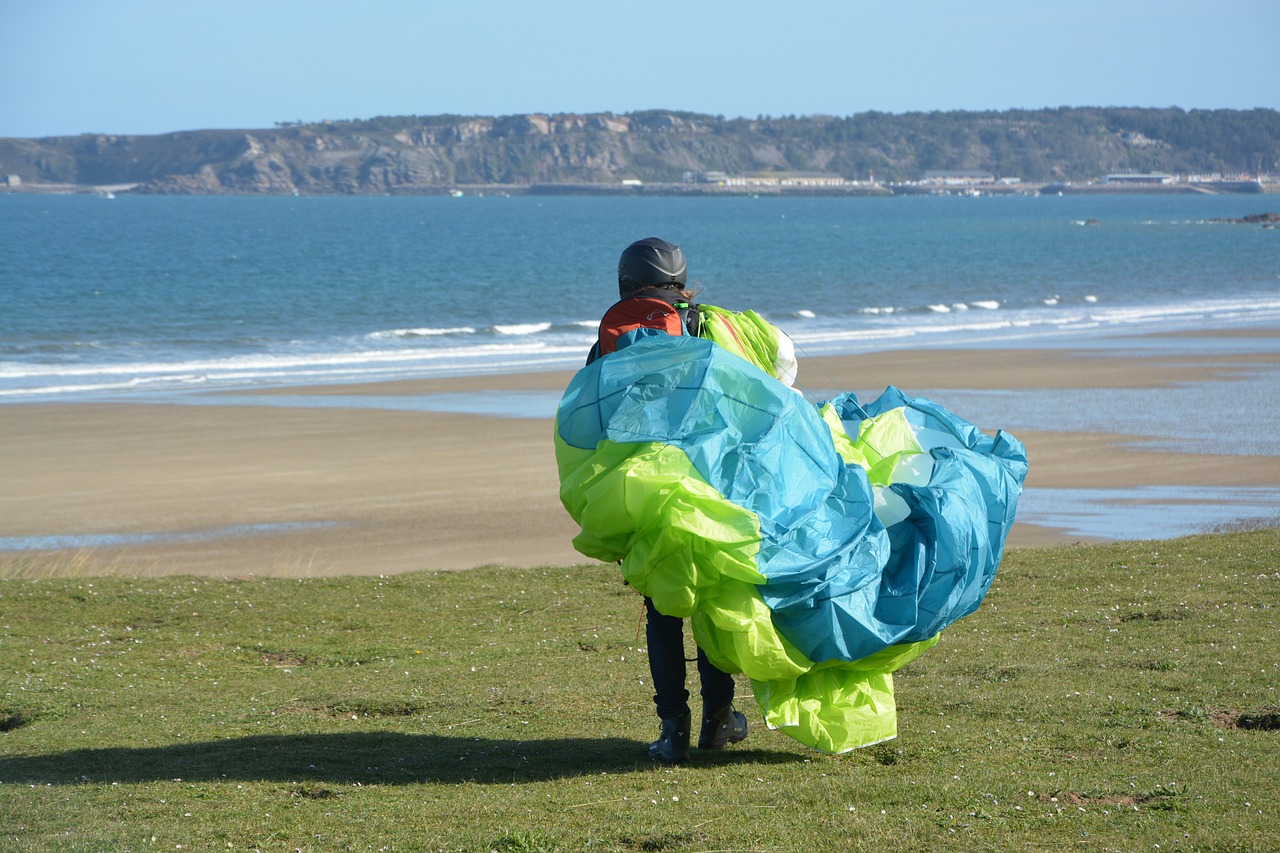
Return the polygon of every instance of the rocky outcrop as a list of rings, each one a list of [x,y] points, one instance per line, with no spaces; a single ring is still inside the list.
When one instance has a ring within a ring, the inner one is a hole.
[[[147,178],[135,191],[150,193],[358,193],[377,194],[443,191],[457,184],[614,183],[643,171],[647,180],[681,181],[684,172],[704,169],[723,160],[723,154],[667,138],[671,133],[696,132],[696,124],[675,115],[645,115],[642,120],[606,115],[553,115],[531,114],[495,118],[472,118],[389,128],[351,124],[312,125],[241,134],[239,149],[226,162],[202,162],[184,173]],[[781,160],[774,155],[758,164],[763,169]]]
[[[44,184],[97,185],[136,184],[140,193],[439,193],[459,184],[614,186],[624,180],[678,184],[690,173],[828,173],[855,180],[916,181],[928,169],[967,169],[1019,177],[1028,182],[1089,178],[1125,167],[1177,171],[1180,162],[1202,164],[1201,170],[1232,171],[1222,157],[1194,146],[1201,143],[1137,145],[1132,140],[1165,138],[1123,125],[1178,121],[1178,111],[1079,109],[998,113],[865,114],[860,116],[738,119],[662,110],[628,113],[386,117],[352,121],[283,124],[273,129],[188,131],[154,136],[87,135],[38,139],[0,139],[0,176],[13,176],[23,188]],[[1211,139],[1234,138],[1232,127],[1251,128],[1259,150],[1242,150],[1239,157],[1249,163],[1280,163],[1280,112],[1218,110],[1211,117],[1197,116],[1194,127],[1211,127]]]
[[[1272,212],[1266,212],[1258,214],[1248,214],[1239,218],[1218,218],[1210,220],[1211,222],[1235,224],[1260,224],[1266,227],[1273,227],[1280,223],[1280,213]]]

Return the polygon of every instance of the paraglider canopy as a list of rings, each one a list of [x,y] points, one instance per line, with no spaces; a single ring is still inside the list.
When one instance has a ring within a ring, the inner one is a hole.
[[[891,389],[865,408],[850,394],[816,408],[765,370],[707,339],[632,332],[618,338],[618,351],[585,367],[572,380],[557,411],[556,440],[562,502],[581,528],[574,547],[592,558],[621,562],[622,574],[664,614],[691,618],[696,640],[719,669],[747,674],[767,723],[816,748],[835,753],[877,742],[897,734],[891,672],[935,643],[938,631],[977,608],[994,578],[1028,466],[1022,445],[1004,432],[991,437],[934,403]]]

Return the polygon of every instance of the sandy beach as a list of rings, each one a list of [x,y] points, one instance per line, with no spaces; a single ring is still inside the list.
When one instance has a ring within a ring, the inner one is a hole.
[[[7,552],[8,560],[29,566],[73,566],[82,573],[253,575],[377,574],[495,564],[523,566],[583,563],[569,542],[577,530],[559,504],[550,417],[508,417],[367,407],[132,403],[14,404],[0,406],[0,538],[49,537],[52,547]],[[1226,382],[1280,366],[1276,329],[1246,332],[1270,341],[1247,351],[1197,359],[1177,354],[1120,356],[1093,349],[918,350],[823,358],[802,367],[810,389],[878,389],[890,383],[909,391],[940,388],[1005,389],[1157,388],[1181,383]],[[1027,489],[1122,488],[1137,486],[1279,486],[1280,456],[1183,453],[1152,447],[1130,434],[1042,429],[1014,431],[1027,445],[1032,464]],[[414,396],[489,392],[554,394],[564,388],[572,373],[555,372],[276,390],[259,395]],[[1018,523],[1009,542],[1013,548],[1057,544],[1081,539],[1050,528]],[[94,547],[71,547],[51,537],[85,538]],[[1003,424],[978,422],[988,432]]]

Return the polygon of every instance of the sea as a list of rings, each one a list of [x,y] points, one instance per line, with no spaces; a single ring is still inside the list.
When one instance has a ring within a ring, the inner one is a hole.
[[[682,246],[699,301],[735,309],[753,308],[791,335],[803,357],[911,348],[1092,347],[1156,355],[1169,339],[1146,333],[1280,326],[1280,229],[1224,221],[1267,211],[1270,196],[1226,195],[795,197],[611,197],[482,195],[389,197],[148,196],[0,194],[0,404],[104,402],[244,403],[247,389],[563,369],[580,366],[602,313],[617,299],[615,266],[620,249],[640,237],[660,236]],[[1142,389],[1048,393],[951,392],[944,404],[979,423],[996,416],[1010,428],[1089,428],[1158,436],[1195,451],[1280,455],[1280,377],[1263,370],[1227,388],[1199,386],[1177,401]],[[515,395],[408,401],[256,396],[275,404],[432,406],[531,417],[551,416],[556,398]],[[1227,435],[1206,413],[1238,405],[1243,394],[1250,414]],[[1273,348],[1277,339],[1227,335],[1204,347]],[[1280,514],[1277,491],[1256,494],[1262,516]]]

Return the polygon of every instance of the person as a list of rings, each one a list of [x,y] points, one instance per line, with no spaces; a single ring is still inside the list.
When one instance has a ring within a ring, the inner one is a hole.
[[[691,302],[696,294],[688,288],[686,262],[680,247],[660,238],[652,237],[633,242],[620,255],[617,272],[620,301],[607,312],[601,324],[601,333],[587,358],[587,364],[612,352],[618,328],[627,329],[629,314],[637,324],[662,324],[668,333],[697,336],[702,327],[699,306]],[[691,740],[692,716],[690,707],[682,619],[659,613],[651,599],[646,596],[646,637],[656,712],[660,722],[659,738],[648,746],[651,759],[672,765],[688,759]],[[714,666],[700,647],[696,659],[702,705],[701,725],[697,742],[698,749],[720,749],[746,739],[749,730],[746,716],[733,707],[735,684],[733,677]],[[670,306],[670,312],[634,300],[656,300]]]
[[[649,752],[658,761],[685,760],[692,726],[684,682],[683,636],[662,615],[691,619],[703,683],[704,746],[724,746],[746,735],[745,721],[732,707],[732,682],[702,661],[749,678],[767,724],[815,749],[834,754],[887,741],[898,733],[892,673],[936,643],[939,631],[977,608],[996,574],[1028,469],[1025,446],[1001,430],[992,437],[933,402],[890,388],[866,405],[849,392],[815,405],[796,384],[795,345],[755,311],[733,312],[691,299],[684,259],[673,245],[651,238],[629,247],[619,262],[619,296],[601,321],[594,361],[573,375],[557,408],[553,438],[563,506],[580,529],[572,545],[587,558],[617,563],[623,578],[647,599],[649,650],[662,733]]]

